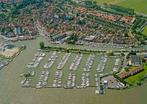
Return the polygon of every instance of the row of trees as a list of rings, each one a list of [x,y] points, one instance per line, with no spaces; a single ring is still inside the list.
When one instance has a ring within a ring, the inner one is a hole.
[[[123,12],[129,14],[130,15],[134,15],[135,11],[134,13],[134,9],[126,8],[120,6],[114,5],[109,5],[110,8],[115,10],[119,12]]]
[[[89,8],[96,8],[97,6],[97,5],[96,1],[88,0],[87,0],[84,2],[86,7]]]
[[[65,41],[69,44],[75,44],[78,39],[78,36],[75,34],[73,34]]]
[[[40,42],[40,49],[44,49],[45,47],[45,46],[44,42]]]

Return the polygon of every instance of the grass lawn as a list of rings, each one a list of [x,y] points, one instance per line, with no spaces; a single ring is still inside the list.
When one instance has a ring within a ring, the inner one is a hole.
[[[138,82],[142,82],[142,80],[140,79],[144,78],[145,75],[147,75],[147,64],[145,65],[144,66],[144,71],[141,72],[137,74],[126,79],[124,80],[127,82],[132,85],[136,85]]]
[[[146,37],[147,35],[147,26],[145,26],[143,33]]]

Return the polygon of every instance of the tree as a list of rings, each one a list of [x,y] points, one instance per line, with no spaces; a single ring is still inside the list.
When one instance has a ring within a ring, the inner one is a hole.
[[[129,69],[127,68],[124,69],[126,70],[124,71],[129,72]]]
[[[139,86],[143,85],[142,84],[140,81],[136,81],[136,84]]]
[[[142,61],[144,64],[146,61],[146,59],[143,58]]]
[[[26,78],[30,77],[32,75],[29,73],[25,73],[24,76]]]
[[[69,53],[69,50],[67,48],[66,52]]]
[[[125,56],[125,54],[123,53],[121,53],[121,56]]]
[[[129,55],[136,55],[136,52],[132,50],[131,51],[130,53],[129,51]]]
[[[40,42],[40,49],[44,49],[45,47],[44,42]]]
[[[107,54],[109,56],[114,56],[114,55],[113,51],[108,51]]]
[[[74,34],[73,34],[65,41],[70,44],[75,44],[78,39],[78,36]]]
[[[78,24],[81,25],[85,25],[86,23],[87,22],[83,19],[82,19],[78,21]]]

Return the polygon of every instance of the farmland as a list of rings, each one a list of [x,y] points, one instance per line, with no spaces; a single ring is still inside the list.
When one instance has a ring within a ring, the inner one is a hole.
[[[104,0],[106,1],[102,0],[95,0],[99,3],[107,3],[119,5],[125,7],[134,9],[135,11],[141,13],[145,13],[146,15],[147,11],[147,5],[146,7],[147,1],[145,0]]]

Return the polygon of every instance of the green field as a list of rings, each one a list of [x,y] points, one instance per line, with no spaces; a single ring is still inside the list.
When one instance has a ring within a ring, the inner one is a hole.
[[[118,3],[118,5],[126,7],[131,8],[138,12],[147,14],[147,0],[125,0],[122,2]]]
[[[125,7],[134,9],[136,12],[143,13],[147,14],[147,0],[95,0],[99,3],[107,3],[119,5]]]

